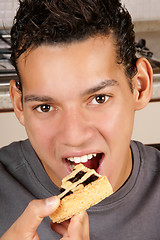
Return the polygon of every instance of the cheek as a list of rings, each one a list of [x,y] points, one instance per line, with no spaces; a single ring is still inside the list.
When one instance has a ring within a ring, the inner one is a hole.
[[[25,119],[25,128],[28,136],[33,145],[36,145],[43,148],[49,143],[52,135],[53,135],[53,131],[51,131],[51,130],[46,122],[40,121],[39,121],[36,119],[32,118],[32,115],[28,116],[30,117],[26,116]]]
[[[127,109],[124,105],[119,106],[117,105],[116,107],[112,107],[110,110],[106,111],[103,112],[103,114],[95,116],[95,125],[98,127],[96,127],[101,133],[106,140],[114,142],[114,143],[121,140],[128,140],[130,141],[131,136],[133,127],[134,113],[134,112],[132,109],[132,107]]]
[[[38,121],[35,125],[31,120],[30,124],[27,124],[26,129],[27,134],[30,141],[37,155],[42,162],[42,159],[45,163],[47,158],[47,164],[49,164],[53,163],[53,157],[55,154],[54,139],[53,135],[53,131],[49,131],[49,130],[46,124],[38,124]]]

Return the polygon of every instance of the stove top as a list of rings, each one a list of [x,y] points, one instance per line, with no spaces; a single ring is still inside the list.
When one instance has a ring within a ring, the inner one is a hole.
[[[5,74],[15,74],[16,72],[14,67],[11,63],[10,58],[11,51],[10,44],[10,34],[5,30],[0,30],[0,76],[4,75]]]

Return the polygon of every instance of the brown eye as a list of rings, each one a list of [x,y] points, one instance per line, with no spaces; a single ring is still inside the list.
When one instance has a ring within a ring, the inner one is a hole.
[[[109,96],[105,95],[98,95],[96,96],[95,96],[91,102],[91,104],[102,104],[106,102],[109,98]]]
[[[46,105],[41,105],[36,108],[38,112],[41,112],[46,113],[52,111],[50,110],[54,110],[52,109],[54,108],[49,105],[45,104]]]
[[[106,100],[106,96],[102,96],[104,95],[100,96],[102,95],[98,96],[95,98],[96,102],[100,104],[105,102]]]

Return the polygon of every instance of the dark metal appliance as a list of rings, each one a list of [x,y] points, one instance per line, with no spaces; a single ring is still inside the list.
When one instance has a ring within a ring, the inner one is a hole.
[[[15,69],[11,63],[10,58],[11,51],[10,46],[10,37],[9,33],[6,32],[6,30],[0,30],[0,84],[6,83],[7,84],[11,79],[12,77],[17,78],[16,72]]]

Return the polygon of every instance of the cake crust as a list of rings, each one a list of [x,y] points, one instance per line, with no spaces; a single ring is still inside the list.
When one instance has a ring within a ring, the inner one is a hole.
[[[98,174],[93,170],[91,170],[85,167],[81,164],[79,164],[80,166],[77,165],[75,169],[75,173],[74,175],[74,171],[64,179],[63,179],[62,183],[62,187],[67,186],[68,188],[64,189],[63,193],[58,196],[61,198],[60,205],[56,211],[52,214],[50,216],[51,220],[54,222],[60,223],[61,222],[71,218],[72,216],[82,212],[82,211],[86,210],[90,207],[98,203],[113,193],[112,187],[111,186],[107,178]],[[82,168],[85,173],[83,177],[77,181],[77,183],[68,183],[69,180],[75,176],[78,172],[82,171]],[[87,174],[87,177],[93,175],[93,172],[97,178],[97,179],[89,183],[85,186],[83,186],[83,182],[85,178],[86,179],[85,175]],[[66,194],[66,193],[68,189],[69,195]],[[71,192],[72,188],[72,187],[73,185],[73,192]],[[75,187],[76,185],[77,184],[77,187]]]

